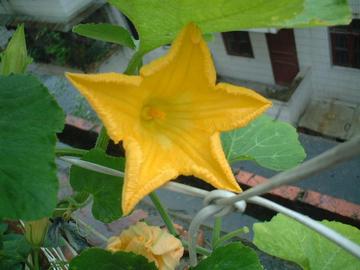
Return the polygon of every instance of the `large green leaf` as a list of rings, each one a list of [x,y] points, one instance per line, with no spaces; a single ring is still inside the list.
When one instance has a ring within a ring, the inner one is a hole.
[[[239,242],[229,244],[223,247],[218,248],[207,258],[201,261],[196,267],[192,268],[194,270],[206,270],[210,269],[215,270],[239,270],[237,269],[246,270],[262,270],[263,268],[255,251],[250,248],[245,246]]]
[[[7,77],[0,76],[0,184],[0,218],[5,218],[33,220],[46,216],[50,216],[57,202],[58,182],[56,175],[55,154],[56,132],[62,131],[65,116],[61,109],[45,87],[34,77],[27,75],[12,75]]]
[[[78,25],[73,28],[73,32],[83,36],[103,41],[108,42],[114,43],[126,46],[130,48],[135,48],[135,45],[129,32],[124,28],[120,26],[108,24],[109,23],[100,23],[98,24],[91,23],[87,24],[82,24]]]
[[[135,270],[156,270],[155,264],[153,262],[151,263],[144,257],[133,253],[125,252],[120,252],[112,253],[109,251],[98,248],[91,248],[84,251],[78,256],[73,259],[70,263],[70,270]]]
[[[23,269],[24,262],[26,261],[29,254],[31,250],[31,246],[26,242],[24,235],[16,234],[7,234],[2,237],[2,241],[3,245],[0,249],[0,270],[12,270]]]
[[[121,198],[123,182],[123,178],[103,174],[78,167],[72,165],[70,173],[70,182],[75,191],[82,192],[87,192],[92,194],[94,199],[92,209],[93,214],[95,218],[104,222],[108,223],[122,217],[121,202]],[[91,162],[114,169],[123,171],[125,162],[123,158],[112,157],[105,154],[104,150],[100,149],[92,149],[83,156],[82,160]]]
[[[24,73],[27,67],[32,61],[31,57],[27,56],[27,50],[26,46],[24,29],[24,25],[20,25],[17,29],[10,41],[5,51],[1,54],[0,75],[8,75],[12,73],[17,74]]]
[[[191,22],[195,23],[201,28],[204,33],[232,31],[243,29],[270,27],[283,28],[285,27],[290,28],[298,26],[314,26],[336,24],[345,24],[349,22],[351,18],[349,8],[345,0],[271,0],[254,0],[250,1],[242,0],[185,0],[181,1],[177,0],[154,0],[150,1],[146,0],[109,0],[110,3],[114,5],[127,16],[134,24],[140,36],[140,50],[147,52],[162,45],[170,43],[181,29],[187,24]]]
[[[356,258],[340,247],[324,237],[298,222],[283,215],[279,214],[269,222],[254,224],[254,244],[263,251],[275,256],[297,263],[305,270],[323,270],[342,269],[353,270],[360,269],[360,261]],[[322,223],[340,233],[351,240],[360,244],[360,231],[355,227],[337,222],[322,221]]]
[[[295,17],[289,20],[284,24],[287,28],[292,27],[324,26],[335,25],[344,25],[350,23],[351,19],[351,10],[347,0],[304,0],[304,12],[302,12]]]
[[[259,117],[248,125],[246,127],[223,133],[221,137],[225,154],[229,162],[232,163],[241,160],[253,160],[263,167],[278,171],[289,169],[297,165],[304,160],[306,156],[305,152],[298,139],[298,135],[295,128],[289,124],[281,121],[276,121],[265,115]]]

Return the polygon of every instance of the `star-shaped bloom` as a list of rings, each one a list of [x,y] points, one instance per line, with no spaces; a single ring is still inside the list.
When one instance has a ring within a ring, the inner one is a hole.
[[[124,183],[122,197],[122,207],[124,214],[128,214],[142,198],[164,184],[180,175],[193,175],[207,182],[217,188],[237,192],[241,190],[233,175],[222,149],[220,132],[242,127],[266,110],[272,103],[252,90],[224,83],[216,83],[216,74],[209,49],[202,37],[200,29],[195,24],[189,24],[179,35],[166,55],[142,67],[138,76],[130,76],[122,74],[112,73],[90,75],[74,74],[67,74],[68,78],[73,84],[87,99],[102,120],[111,139],[116,143],[122,141],[126,152],[126,161]]]

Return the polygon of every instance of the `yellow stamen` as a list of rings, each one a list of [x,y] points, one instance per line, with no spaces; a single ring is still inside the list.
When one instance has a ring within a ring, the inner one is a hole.
[[[143,119],[148,120],[153,120],[157,119],[161,120],[165,119],[166,115],[166,113],[156,107],[150,106],[145,106],[142,111],[142,115]]]

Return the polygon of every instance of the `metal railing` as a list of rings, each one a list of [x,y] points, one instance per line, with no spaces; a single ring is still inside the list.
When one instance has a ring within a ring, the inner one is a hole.
[[[360,246],[335,231],[308,217],[271,201],[258,196],[270,191],[282,185],[293,183],[335,166],[352,158],[360,154],[360,135],[347,142],[343,143],[300,165],[290,170],[280,173],[273,177],[267,182],[249,189],[237,195],[231,192],[221,190],[207,191],[178,183],[174,182],[170,182],[163,186],[163,187],[176,192],[204,198],[205,205],[196,215],[191,222],[189,230],[189,246],[190,264],[194,267],[197,263],[196,248],[196,244],[195,240],[200,226],[204,220],[211,216],[223,216],[233,211],[244,211],[246,207],[246,203],[256,204],[261,206],[283,214],[303,224],[327,238],[360,259]],[[113,169],[72,157],[61,157],[61,159],[73,165],[108,175],[123,177],[125,173]]]

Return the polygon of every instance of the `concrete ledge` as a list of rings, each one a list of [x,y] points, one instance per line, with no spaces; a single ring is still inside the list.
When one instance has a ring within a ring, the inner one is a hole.
[[[65,123],[68,125],[73,126],[80,129],[87,131],[92,131],[98,133],[100,132],[101,126],[98,125],[79,117],[74,116],[70,115],[67,115],[66,118]]]
[[[302,69],[295,78],[293,84],[289,87],[295,89],[289,100],[286,102],[272,99],[273,105],[267,112],[267,114],[274,118],[291,123],[291,124],[296,126],[301,116],[304,112],[307,106],[310,101],[312,93],[311,74],[311,68],[307,67]]]
[[[309,207],[324,211],[333,214],[333,216],[338,216],[342,217],[346,220],[352,220],[352,224],[356,226],[360,226],[360,205],[355,204],[341,199],[317,192],[309,190],[305,190],[295,186],[282,186],[271,191],[269,194],[273,198],[280,200],[292,205],[299,204],[305,205],[305,207]],[[241,171],[236,176],[237,181],[243,186],[250,188],[268,181],[268,179],[258,175],[245,171]],[[331,217],[324,217],[331,220]]]

